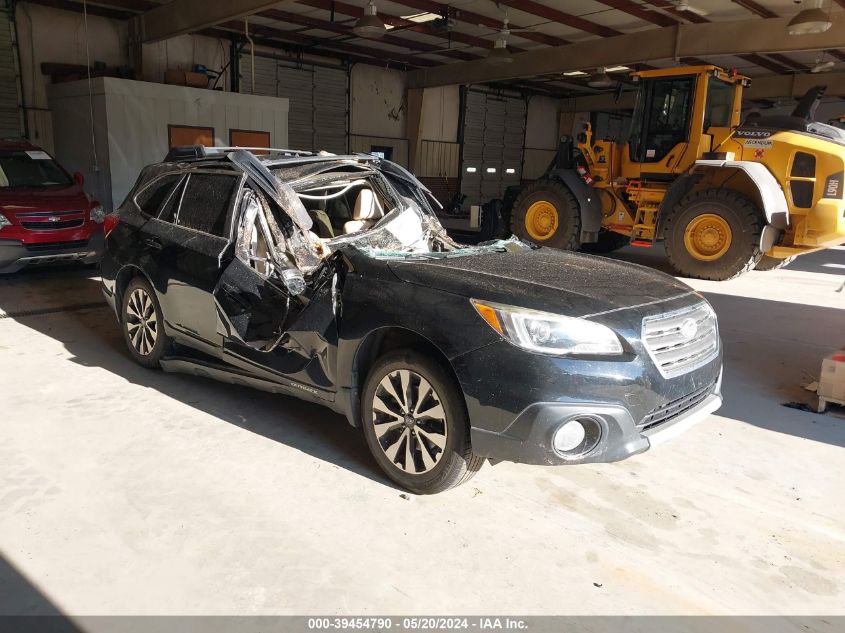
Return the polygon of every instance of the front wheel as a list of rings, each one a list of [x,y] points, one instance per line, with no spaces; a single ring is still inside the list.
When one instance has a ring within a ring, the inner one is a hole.
[[[579,208],[576,199],[566,186],[556,180],[539,180],[525,187],[515,199],[511,216],[511,230],[517,236],[544,246],[567,250],[577,250],[580,245],[581,221]]]
[[[730,279],[753,269],[764,255],[760,250],[760,241],[765,222],[762,214],[753,202],[733,191],[721,189],[709,189],[690,194],[680,201],[668,217],[664,234],[666,251],[670,263],[681,276],[718,281]]]
[[[421,353],[411,350],[398,350],[381,357],[371,370],[366,381],[362,401],[362,418],[364,434],[370,450],[378,464],[388,477],[402,487],[417,494],[430,494],[440,492],[466,482],[480,469],[484,459],[474,455],[471,448],[468,416],[462,394],[454,379],[440,365]]]

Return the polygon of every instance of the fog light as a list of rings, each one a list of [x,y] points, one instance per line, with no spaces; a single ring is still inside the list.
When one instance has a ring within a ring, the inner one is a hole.
[[[555,432],[553,438],[553,446],[555,451],[562,456],[570,458],[585,454],[593,450],[598,444],[602,434],[602,425],[598,420],[590,416],[582,416],[570,420],[561,425]]]
[[[563,453],[572,451],[580,446],[586,437],[586,430],[581,422],[577,420],[571,420],[560,427],[554,436],[554,446],[556,450]]]

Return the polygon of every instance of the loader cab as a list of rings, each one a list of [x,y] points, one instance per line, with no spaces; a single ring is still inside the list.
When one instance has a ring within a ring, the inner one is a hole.
[[[705,153],[710,151],[730,135],[731,129],[739,123],[742,77],[731,76],[715,66],[703,66],[690,68],[665,69],[635,73],[634,78],[639,80],[638,96],[627,145],[627,151],[623,152],[622,166],[623,176],[630,179],[659,180],[672,180],[674,176],[687,170]]]

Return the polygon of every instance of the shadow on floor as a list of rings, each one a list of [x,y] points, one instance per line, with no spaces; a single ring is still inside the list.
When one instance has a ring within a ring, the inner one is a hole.
[[[102,302],[102,296],[98,283],[88,283],[99,279],[97,267],[77,264],[68,264],[61,266],[27,268],[12,274],[0,275],[0,317],[43,313],[75,306],[94,305]]]
[[[119,326],[112,312],[103,301],[101,307],[66,311],[60,314],[23,316],[14,318],[17,322],[61,342],[72,356],[72,363],[103,368],[134,384],[154,389],[164,395],[249,431],[286,445],[370,479],[395,488],[381,473],[370,454],[361,431],[350,426],[345,418],[324,407],[287,396],[272,394],[189,375],[171,374],[141,367],[130,358]],[[82,279],[77,281],[80,293],[88,295],[90,285],[100,285],[97,279]]]
[[[799,402],[814,408],[817,402],[816,396],[801,387],[818,379],[822,358],[838,347],[845,347],[845,330],[841,327],[845,319],[845,310],[713,293],[704,293],[718,314],[725,355],[723,389],[724,403],[718,414],[774,431],[839,446],[845,446],[845,422],[836,415],[825,415],[784,407],[785,402]]]
[[[49,631],[53,633],[81,633],[80,629],[46,596],[13,565],[0,554],[0,630],[11,631]]]

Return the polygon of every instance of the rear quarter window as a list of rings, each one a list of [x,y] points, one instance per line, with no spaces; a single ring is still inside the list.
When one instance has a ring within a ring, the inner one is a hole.
[[[162,205],[168,198],[170,194],[179,182],[181,175],[165,176],[154,181],[136,195],[135,201],[139,209],[148,216],[157,216]]]
[[[225,230],[228,212],[232,206],[233,198],[240,180],[240,176],[219,174],[194,173],[190,175],[184,192],[176,221],[177,225],[221,237],[226,237]]]

